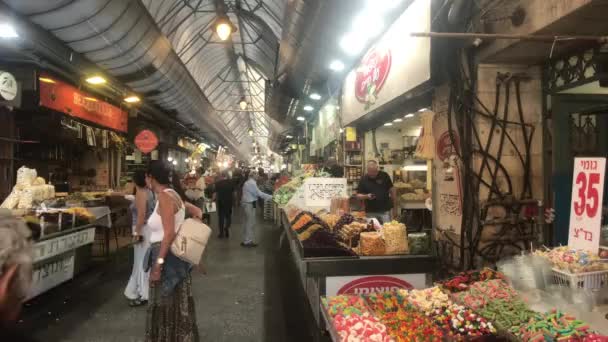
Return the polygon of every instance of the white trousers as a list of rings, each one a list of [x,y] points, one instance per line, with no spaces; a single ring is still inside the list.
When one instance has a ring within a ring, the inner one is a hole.
[[[252,203],[248,203],[242,202],[242,206],[244,210],[245,214],[245,221],[243,224],[243,242],[247,244],[249,243],[253,243],[255,238],[255,233],[254,228],[255,230],[256,214],[256,208],[253,207]]]
[[[149,272],[144,272],[143,261],[146,252],[150,245],[150,236],[148,226],[143,226],[143,242],[133,245],[134,255],[134,262],[131,275],[126,288],[124,294],[128,299],[133,300],[137,299],[144,300],[148,300],[149,294]],[[132,231],[135,231],[134,226]]]

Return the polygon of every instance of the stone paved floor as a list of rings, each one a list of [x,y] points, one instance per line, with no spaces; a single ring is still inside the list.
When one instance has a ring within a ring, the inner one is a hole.
[[[233,216],[234,221],[230,240],[220,240],[213,236],[206,255],[207,275],[197,272],[193,273],[194,291],[198,322],[202,341],[310,341],[307,330],[301,322],[308,313],[301,296],[296,296],[297,284],[293,270],[285,271],[287,257],[279,252],[280,229],[267,222],[258,219],[257,231],[260,247],[253,249],[242,248],[239,244],[242,215],[238,209]],[[92,342],[132,342],[143,341],[146,307],[128,308],[123,292],[130,270],[130,250],[126,249],[114,256],[113,261],[79,276],[74,280],[36,299],[25,308],[21,326],[30,331],[41,341]],[[217,217],[213,216],[211,226],[215,228]],[[289,317],[294,318],[287,323]]]

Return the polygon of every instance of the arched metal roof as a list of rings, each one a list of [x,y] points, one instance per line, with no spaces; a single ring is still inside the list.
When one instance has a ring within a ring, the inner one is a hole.
[[[251,126],[259,136],[269,136],[273,126],[264,111],[265,81],[274,77],[283,15],[286,0],[47,0],[2,0],[17,12],[49,32],[145,97],[170,112],[176,111],[183,122],[192,124],[204,131],[225,137],[229,144],[237,149]],[[224,6],[230,19],[239,29],[228,43],[219,42],[211,27],[215,19],[218,4]],[[241,112],[238,104],[241,97],[245,97],[250,104],[246,112]]]

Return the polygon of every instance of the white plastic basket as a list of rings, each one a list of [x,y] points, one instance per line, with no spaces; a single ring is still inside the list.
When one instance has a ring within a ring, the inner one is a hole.
[[[601,271],[581,273],[572,273],[554,268],[553,269],[553,282],[558,285],[575,289],[597,289],[608,288],[608,271]]]

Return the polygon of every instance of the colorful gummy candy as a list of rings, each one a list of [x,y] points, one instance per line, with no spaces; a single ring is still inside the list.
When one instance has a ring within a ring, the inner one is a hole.
[[[409,302],[415,306],[421,311],[428,314],[434,311],[434,310],[448,306],[451,302],[449,297],[447,293],[444,292],[437,286],[433,287],[419,290],[412,290],[407,293],[407,298]]]
[[[484,306],[488,303],[495,300],[502,300],[509,301],[518,298],[518,294],[513,288],[503,281],[499,279],[492,279],[494,280],[489,280],[477,282],[471,285],[467,291],[460,292],[453,294],[455,301],[472,309],[476,310]]]
[[[498,330],[515,332],[519,330],[520,327],[530,321],[537,313],[533,311],[520,299],[514,299],[510,301],[507,301],[503,299],[497,299],[489,302],[482,308],[477,311],[481,316],[492,322]]]
[[[352,313],[348,316],[340,314],[336,315],[333,319],[333,324],[339,336],[341,342],[353,342],[357,341],[366,342],[391,342],[393,341],[387,331],[387,327],[379,321],[376,317],[372,316],[368,311],[360,315]]]
[[[469,337],[481,336],[495,334],[496,330],[492,323],[465,307],[457,304],[452,303],[443,308],[434,310],[430,315],[444,330],[450,332],[451,339],[456,340],[463,340]]]
[[[387,327],[389,334],[393,337],[396,342],[428,342],[443,341],[445,334],[433,320],[416,310],[416,308],[407,302],[402,294],[394,292],[375,294],[368,295],[366,299],[370,307],[376,315]]]
[[[495,271],[488,268],[484,268],[483,270],[469,271],[460,273],[456,276],[445,281],[438,283],[446,290],[452,292],[458,292],[468,290],[471,284],[481,281],[496,279],[505,279],[503,274]]]
[[[351,295],[339,295],[337,296],[333,296],[321,299],[324,305],[328,314],[333,317],[338,315],[349,316],[353,314],[360,315],[364,313],[369,311],[364,299],[359,296]]]
[[[577,319],[573,316],[569,315],[557,310],[553,310],[543,314],[537,314],[526,324],[520,327],[519,331],[512,331],[525,342],[556,341],[560,341],[576,338],[581,338],[590,334],[590,327],[582,321]]]

